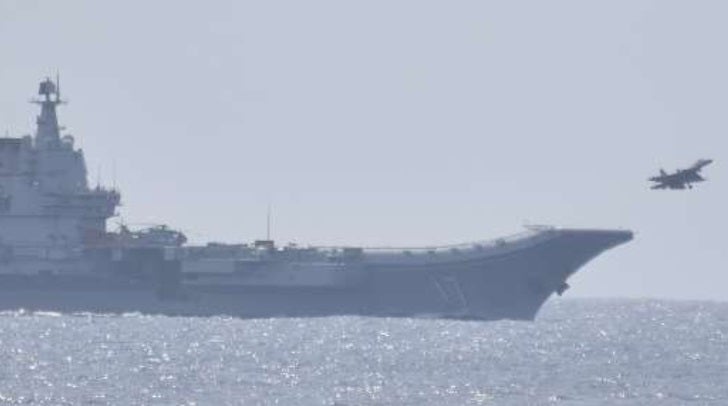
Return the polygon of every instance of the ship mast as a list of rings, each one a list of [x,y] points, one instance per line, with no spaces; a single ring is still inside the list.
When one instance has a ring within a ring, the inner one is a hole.
[[[61,128],[58,123],[56,108],[59,105],[64,103],[60,98],[59,77],[55,84],[50,78],[46,78],[43,82],[40,83],[38,93],[42,98],[30,101],[41,106],[41,112],[37,119],[37,131],[35,137],[35,143],[37,147],[51,149],[60,145],[60,134]]]

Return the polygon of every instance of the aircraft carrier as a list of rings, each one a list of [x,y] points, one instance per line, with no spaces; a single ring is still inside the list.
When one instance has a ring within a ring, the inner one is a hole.
[[[530,227],[520,234],[488,241],[448,246],[416,248],[388,248],[279,246],[267,239],[246,244],[187,245],[185,235],[164,225],[134,231],[124,227],[110,232],[106,222],[117,214],[121,194],[115,189],[89,185],[83,152],[75,146],[73,137],[61,134],[56,109],[62,102],[57,82],[46,78],[40,85],[36,102],[41,107],[35,134],[17,138],[0,138],[0,310],[121,313],[129,312],[193,316],[226,315],[238,317],[299,317],[341,315],[412,317],[440,317],[487,320],[502,319],[533,319],[544,302],[554,294],[561,294],[568,288],[567,279],[581,267],[606,250],[631,240],[634,235],[628,230],[565,229],[550,227]]]

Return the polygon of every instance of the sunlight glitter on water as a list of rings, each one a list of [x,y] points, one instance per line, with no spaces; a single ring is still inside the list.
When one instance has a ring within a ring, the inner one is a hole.
[[[52,313],[5,312],[0,315],[0,404],[69,404],[406,404],[602,404],[607,403],[676,405],[691,401],[700,404],[728,404],[728,353],[728,303],[627,300],[559,300],[548,303],[536,322],[481,322],[426,319],[386,319],[351,317],[243,320],[228,318],[181,318],[132,314],[119,316],[67,315]]]

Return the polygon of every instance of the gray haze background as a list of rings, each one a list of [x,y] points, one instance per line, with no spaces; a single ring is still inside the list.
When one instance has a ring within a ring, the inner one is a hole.
[[[286,1],[126,2],[0,0],[0,130],[18,136],[31,132],[37,108],[25,102],[34,95],[40,78],[61,71],[63,93],[72,103],[61,111],[61,120],[86,153],[91,181],[116,182],[123,194],[123,218],[130,223],[167,223],[185,230],[194,241],[243,241],[265,236],[266,206],[272,201],[274,238],[282,242],[381,245],[448,243],[489,238],[519,231],[524,223],[635,229],[636,241],[598,258],[572,280],[571,296],[636,296],[728,300],[726,244],[728,97],[727,1],[360,1]],[[662,167],[670,171],[700,158],[717,159],[705,172],[711,181],[687,192],[650,191],[645,179]]]

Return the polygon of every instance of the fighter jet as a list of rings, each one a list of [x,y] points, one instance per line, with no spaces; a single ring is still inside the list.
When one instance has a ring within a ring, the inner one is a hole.
[[[714,161],[710,159],[700,159],[692,166],[686,169],[680,169],[671,175],[661,169],[659,176],[649,178],[649,181],[656,182],[656,184],[652,185],[650,189],[683,189],[687,188],[692,189],[694,183],[702,182],[707,180],[700,175],[702,168],[712,163]]]

